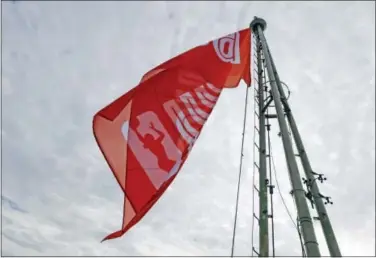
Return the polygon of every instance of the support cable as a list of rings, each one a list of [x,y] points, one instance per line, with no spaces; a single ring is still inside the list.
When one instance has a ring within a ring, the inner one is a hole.
[[[272,162],[275,180],[278,191],[279,194],[286,211],[291,221],[296,229],[297,230],[301,246],[302,252],[303,257],[307,257],[304,247],[302,236],[301,232],[299,228],[295,222],[290,212],[282,195],[279,185],[277,177],[276,168],[272,152],[272,146],[270,146],[270,157]]]
[[[299,224],[299,217],[297,216],[296,220],[297,228],[299,236],[301,243],[302,253],[303,257],[306,257],[306,254],[305,254],[303,241],[301,233],[301,226]],[[292,142],[294,142],[294,140],[292,136],[292,133],[290,125],[288,123],[287,127],[289,136]],[[294,205],[296,208],[296,204],[294,198],[292,198],[293,200]]]
[[[241,143],[240,160],[239,171],[237,189],[236,201],[235,210],[234,220],[233,233],[232,240],[231,253],[231,257],[233,257],[234,253],[235,239],[236,229],[238,210],[239,200],[240,186],[242,170],[244,146],[245,133],[246,123],[247,114],[248,100],[249,85],[247,85],[246,92],[244,113],[243,124],[242,139]]]

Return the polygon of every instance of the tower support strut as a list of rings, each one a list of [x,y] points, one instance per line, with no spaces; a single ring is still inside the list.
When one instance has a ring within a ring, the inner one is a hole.
[[[285,107],[287,119],[288,120],[301,161],[305,174],[308,180],[308,187],[312,194],[313,199],[323,231],[330,255],[333,257],[342,257],[337,240],[328,215],[320,193],[316,178],[314,173],[311,167],[309,159],[307,154],[296,123],[294,117],[288,104],[287,99],[283,90],[282,84],[279,78],[274,61],[271,56],[270,56],[276,82],[282,101]]]
[[[275,75],[276,73],[263,31],[266,29],[266,23],[263,19],[255,17],[250,26],[258,40],[263,53],[270,83],[271,93],[275,104],[277,119],[279,124],[289,175],[293,191],[292,191],[295,201],[298,215],[298,219],[301,226],[305,249],[308,257],[321,257],[314,229],[312,220],[306,198],[304,189],[301,180],[296,159],[293,151],[293,147],[291,139],[289,135],[287,124],[285,117],[281,96],[276,80]],[[260,230],[260,247],[262,242],[261,235],[261,227]]]

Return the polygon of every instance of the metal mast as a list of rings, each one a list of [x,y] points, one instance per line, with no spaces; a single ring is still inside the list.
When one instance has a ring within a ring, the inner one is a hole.
[[[265,257],[269,257],[269,233],[268,220],[269,216],[268,211],[268,191],[267,193],[268,185],[267,175],[266,158],[266,134],[265,117],[263,113],[264,105],[265,107],[264,86],[265,78],[264,71],[262,68],[262,49],[259,38],[256,38],[257,69],[258,79],[257,98],[258,104],[259,136],[259,204],[259,256]]]
[[[295,200],[299,221],[302,231],[306,253],[310,257],[317,257],[321,256],[316,238],[312,220],[306,198],[306,193],[303,187],[293,149],[293,145],[289,135],[287,123],[285,119],[285,111],[292,112],[282,105],[288,101],[284,98],[282,103],[282,97],[284,97],[280,92],[281,84],[277,85],[276,74],[276,70],[269,51],[263,31],[266,27],[266,22],[262,19],[255,17],[250,26],[257,38],[258,50],[258,67],[260,67],[259,53],[262,51],[264,57],[270,83],[271,93],[274,103],[276,111],[276,115],[280,128],[290,180],[292,187],[292,193]],[[261,113],[264,109],[263,104],[263,92],[262,82],[259,69],[259,107],[262,107],[259,118],[260,132],[260,160],[259,158],[260,166],[260,212],[260,256],[268,256],[268,244],[264,241],[268,242],[268,222],[267,203],[263,204],[261,203],[267,199],[267,181],[262,181],[266,179],[266,169],[265,126],[264,114]],[[261,224],[261,218],[266,215],[265,224]],[[265,197],[261,191],[265,186]],[[264,172],[262,168],[262,162],[264,165]],[[264,148],[261,147],[263,143]]]
[[[286,112],[286,116],[290,126],[303,168],[306,176],[308,180],[304,182],[307,186],[308,192],[312,193],[312,198],[318,213],[318,219],[320,220],[323,231],[329,251],[330,255],[333,257],[340,257],[342,256],[327,212],[324,203],[322,199],[326,199],[326,204],[331,203],[328,197],[324,196],[320,193],[319,188],[316,181],[318,180],[322,182],[327,178],[323,178],[323,174],[319,174],[313,171],[310,164],[307,153],[306,152],[296,123],[288,103],[272,57],[270,55],[272,67],[274,71],[275,80]],[[269,47],[268,52],[270,53]]]

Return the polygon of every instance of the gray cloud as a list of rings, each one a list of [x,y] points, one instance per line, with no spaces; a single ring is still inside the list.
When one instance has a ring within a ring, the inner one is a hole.
[[[2,103],[3,109],[2,132],[3,139],[2,202],[2,255],[42,255],[46,256],[69,255],[230,255],[240,150],[245,88],[243,83],[239,88],[225,90],[205,127],[186,164],[170,188],[141,222],[120,239],[99,243],[104,236],[120,228],[122,215],[122,194],[93,139],[91,125],[92,117],[98,110],[137,84],[143,74],[151,68],[179,53],[209,40],[248,26],[254,15],[262,17],[269,23],[265,33],[281,78],[292,90],[290,102],[314,170],[326,174],[329,181],[321,186],[322,192],[333,197],[334,203],[328,210],[344,256],[375,255],[375,176],[375,77],[375,2],[110,2],[3,2],[2,7]],[[252,162],[253,105],[249,102],[249,110],[235,255],[251,255],[252,187]],[[275,193],[276,255],[300,255],[299,241],[279,197]],[[289,192],[290,188],[281,141],[277,135],[278,125],[273,123],[273,149],[281,191],[294,217],[296,213]],[[324,255],[328,254],[320,228],[317,223],[317,236]],[[257,248],[257,228],[254,233]]]

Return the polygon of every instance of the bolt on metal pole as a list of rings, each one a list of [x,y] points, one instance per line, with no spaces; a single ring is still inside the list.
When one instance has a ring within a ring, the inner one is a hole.
[[[259,36],[265,60],[270,82],[272,95],[274,100],[277,116],[281,132],[282,141],[284,147],[287,164],[296,205],[298,216],[302,231],[307,256],[312,257],[321,257],[313,225],[303,187],[300,177],[297,163],[294,155],[292,142],[289,136],[287,125],[284,115],[281,99],[276,82],[269,52],[267,50],[266,40],[263,33],[263,30],[266,26],[266,22],[262,19],[256,17],[251,24],[253,31]]]
[[[314,202],[316,208],[330,254],[333,257],[342,257],[339,247],[338,243],[327,212],[324,204],[320,194],[319,188],[317,184],[306,152],[296,123],[288,103],[287,99],[283,90],[282,85],[273,60],[270,54],[270,56],[275,78],[279,92],[284,103],[285,109],[287,110],[286,115],[289,122],[290,126],[301,161],[304,171],[310,185],[313,198]],[[270,53],[269,47],[268,49],[269,53]]]
[[[262,63],[261,56],[262,52],[260,44],[260,40],[258,36],[256,40],[258,75],[258,102],[259,136],[259,256],[264,257],[269,257],[269,243],[268,220],[268,205],[267,180],[266,157],[266,135],[265,120],[265,116],[263,112],[265,102],[264,98],[263,81],[263,74]]]

